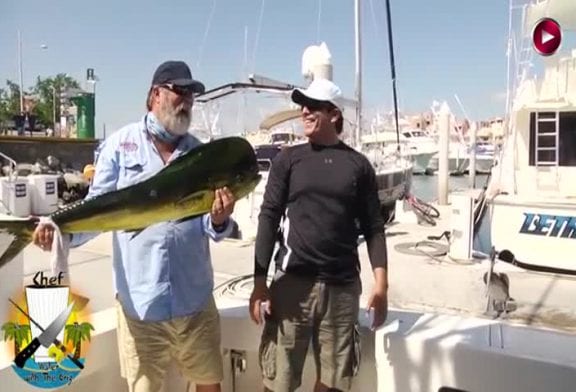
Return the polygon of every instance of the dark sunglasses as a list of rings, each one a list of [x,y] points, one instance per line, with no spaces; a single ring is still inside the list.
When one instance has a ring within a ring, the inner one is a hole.
[[[173,92],[178,95],[183,96],[190,96],[194,95],[194,88],[190,86],[179,86],[171,84],[163,84],[158,87],[160,87],[165,88]]]
[[[318,111],[330,111],[336,108],[334,105],[328,102],[312,101],[308,101],[305,103],[300,105],[302,110],[305,106],[309,111],[313,112]]]

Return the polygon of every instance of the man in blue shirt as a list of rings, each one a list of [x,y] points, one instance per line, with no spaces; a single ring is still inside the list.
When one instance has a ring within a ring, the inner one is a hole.
[[[220,346],[220,331],[219,316],[213,297],[213,271],[210,258],[209,239],[217,241],[230,235],[233,225],[231,217],[235,200],[230,191],[225,188],[217,191],[211,213],[192,220],[163,222],[151,226],[136,235],[121,231],[113,233],[113,257],[114,279],[118,308],[118,339],[122,376],[127,377],[130,392],[159,392],[171,357],[176,360],[182,372],[196,387],[197,392],[218,392],[224,375]],[[169,61],[160,65],[154,75],[147,99],[147,112],[141,121],[127,125],[107,138],[98,149],[94,176],[87,198],[126,187],[151,177],[176,158],[200,144],[199,140],[188,133],[195,94],[204,92],[205,88],[201,82],[194,80],[187,65],[179,61]],[[34,243],[46,250],[51,248],[54,227],[41,224],[34,234]],[[73,248],[95,237],[98,233],[74,234],[70,240]]]

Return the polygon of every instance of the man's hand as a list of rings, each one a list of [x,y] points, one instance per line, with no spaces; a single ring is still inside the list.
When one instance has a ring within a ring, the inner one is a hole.
[[[226,222],[233,212],[234,208],[235,200],[234,195],[227,189],[229,188],[224,187],[215,191],[215,196],[210,215],[211,219],[213,225],[218,226],[222,225]]]
[[[259,281],[259,278],[257,278],[252,292],[250,297],[249,304],[249,310],[251,318],[257,325],[261,325],[263,322],[262,311],[264,306],[264,311],[268,314],[272,313],[271,312],[271,307],[270,296],[269,291],[266,285],[265,276],[263,282]]]
[[[36,227],[32,237],[33,243],[42,249],[46,251],[51,251],[54,235],[54,229],[53,225],[45,223],[39,223]]]
[[[374,315],[372,322],[371,329],[375,329],[382,325],[386,321],[388,310],[387,290],[378,287],[374,289],[372,294],[367,304],[368,311],[372,310]]]

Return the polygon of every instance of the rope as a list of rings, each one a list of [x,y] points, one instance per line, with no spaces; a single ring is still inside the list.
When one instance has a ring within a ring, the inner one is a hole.
[[[255,44],[254,46],[252,66],[253,72],[255,71],[256,61],[256,57],[257,49],[259,41],[262,22],[263,18],[264,10],[265,0],[262,0],[260,11],[258,26],[255,40]]]
[[[210,13],[204,33],[203,38],[200,45],[198,60],[196,65],[197,69],[199,69],[203,55],[204,49],[208,34],[211,24],[215,9],[216,5],[216,0],[213,0],[212,7]]]
[[[379,41],[380,41],[378,25],[376,19],[374,7],[373,0],[369,0],[371,1],[369,2],[371,11],[372,21],[374,26],[375,34],[378,42]]]
[[[213,290],[214,296],[217,298],[228,296],[239,298],[238,294],[242,295],[243,298],[249,298],[252,290],[253,284],[253,273],[238,276],[230,279],[224,282],[217,286]],[[271,281],[271,276],[267,276],[268,285]]]
[[[316,41],[319,42],[320,40],[320,27],[321,23],[322,7],[322,0],[319,0],[318,3],[318,9],[317,28],[317,36]]]
[[[436,242],[430,241],[421,241],[417,242],[408,242],[396,244],[393,248],[400,253],[411,255],[420,256],[427,256],[433,258],[435,258],[446,255],[448,251],[448,246]],[[425,247],[436,249],[430,252],[423,250],[424,246]]]

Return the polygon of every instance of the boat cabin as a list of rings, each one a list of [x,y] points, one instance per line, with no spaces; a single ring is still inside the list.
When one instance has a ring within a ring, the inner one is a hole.
[[[505,159],[515,160],[514,168],[515,184],[519,195],[545,194],[554,197],[576,197],[576,182],[572,180],[576,174],[576,50],[573,50],[570,57],[554,57],[546,60],[544,75],[542,79],[528,79],[520,87],[513,110],[511,129],[515,130],[509,138]],[[515,148],[515,154],[509,154]]]

